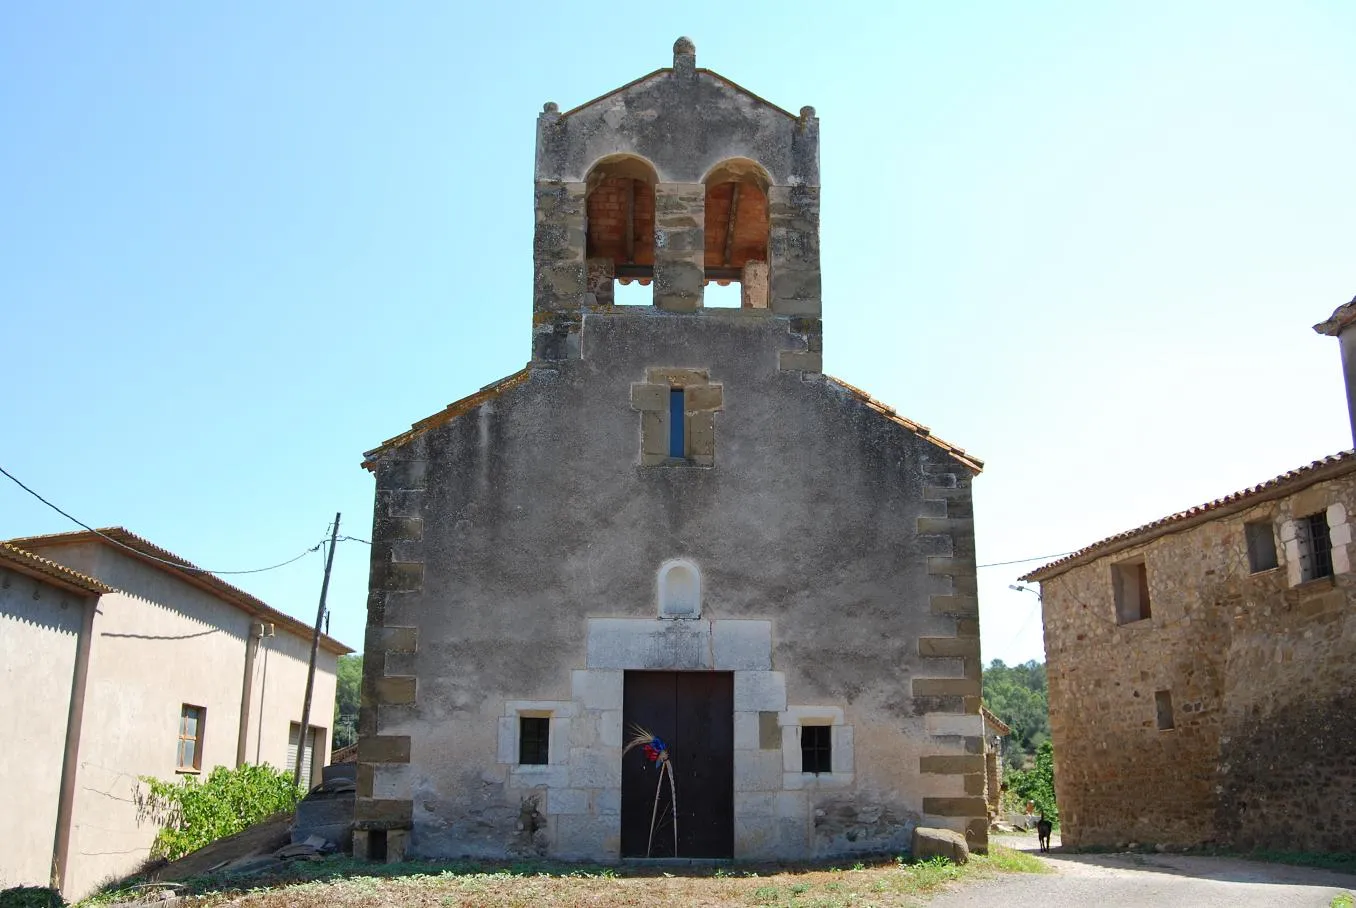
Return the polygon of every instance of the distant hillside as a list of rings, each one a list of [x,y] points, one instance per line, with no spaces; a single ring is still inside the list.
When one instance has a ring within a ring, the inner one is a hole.
[[[1039,745],[1050,738],[1046,671],[1044,664],[1033,660],[1016,666],[1008,666],[1000,660],[994,660],[983,672],[983,699],[988,708],[1000,719],[1013,729],[1005,744],[1004,761],[1010,768],[1022,768],[1032,765]]]

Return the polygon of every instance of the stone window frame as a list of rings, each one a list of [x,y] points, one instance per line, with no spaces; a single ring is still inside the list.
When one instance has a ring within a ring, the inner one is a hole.
[[[1148,559],[1144,552],[1112,563],[1110,567],[1111,576],[1113,615],[1117,626],[1123,627],[1153,621],[1153,599],[1148,569]],[[1135,589],[1139,594],[1135,603],[1125,602],[1124,595],[1128,594],[1125,576],[1132,569],[1135,573]],[[1130,611],[1133,604],[1134,612]]]
[[[523,781],[527,785],[546,783],[548,777],[564,770],[569,762],[570,721],[574,713],[575,705],[572,701],[510,700],[505,703],[503,714],[498,720],[497,763],[509,765],[511,774],[519,778],[541,777],[539,781]],[[523,718],[548,718],[548,761],[544,764],[519,764],[521,722]]]
[[[1350,573],[1351,567],[1348,547],[1353,538],[1352,528],[1349,523],[1345,506],[1338,502],[1320,509],[1283,521],[1280,526],[1279,539],[1284,552],[1288,586],[1296,587],[1309,583],[1331,583],[1336,576]],[[1303,547],[1306,543],[1301,528],[1304,519],[1318,513],[1324,513],[1328,527],[1329,543],[1332,571],[1330,576],[1318,578],[1307,578],[1303,576]]]
[[[1244,553],[1250,575],[1262,574],[1279,569],[1280,565],[1279,554],[1281,548],[1278,544],[1274,515],[1267,516],[1244,521]],[[1268,566],[1259,567],[1259,554],[1250,533],[1254,533],[1259,537],[1270,533],[1271,548],[1270,553],[1272,563]]]
[[[855,771],[855,754],[853,726],[846,724],[843,708],[834,706],[806,706],[788,705],[787,709],[778,715],[778,722],[782,730],[783,783],[785,789],[850,787],[853,783]],[[803,772],[801,742],[801,727],[810,726],[831,726],[830,751],[830,772],[817,774]]]
[[[646,369],[646,381],[631,384],[631,408],[641,413],[641,440],[640,461],[643,466],[677,465],[714,466],[715,413],[723,409],[723,384],[710,382],[709,370],[702,369],[663,367],[651,367]],[[686,424],[684,428],[685,456],[680,458],[670,456],[670,392],[676,389],[683,390]]]

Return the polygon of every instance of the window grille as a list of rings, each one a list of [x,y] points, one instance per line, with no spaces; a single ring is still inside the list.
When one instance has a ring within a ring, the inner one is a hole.
[[[520,718],[519,741],[519,765],[545,765],[549,763],[549,717],[530,717],[524,716]]]
[[[800,730],[801,734],[802,772],[818,774],[832,772],[831,726],[822,726],[802,726]]]

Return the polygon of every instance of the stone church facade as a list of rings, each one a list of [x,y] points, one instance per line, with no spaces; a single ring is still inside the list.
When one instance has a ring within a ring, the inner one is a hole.
[[[369,857],[537,855],[600,861],[644,856],[761,859],[905,851],[915,825],[951,827],[983,850],[987,833],[971,483],[982,463],[821,369],[818,122],[811,107],[791,114],[696,64],[691,41],[678,40],[673,64],[566,113],[547,103],[537,127],[532,358],[526,367],[435,414],[365,455],[376,489],[354,847]],[[741,308],[703,307],[708,282],[740,284]],[[649,286],[652,306],[612,306],[616,281]],[[662,739],[661,752],[628,746],[642,730]]]

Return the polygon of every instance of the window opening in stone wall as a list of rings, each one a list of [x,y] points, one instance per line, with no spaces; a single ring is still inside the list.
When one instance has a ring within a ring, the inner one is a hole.
[[[686,458],[686,438],[685,397],[684,390],[680,388],[670,389],[669,400],[669,456],[673,458]]]
[[[549,763],[549,717],[537,717],[521,716],[519,732],[519,765],[545,765]]]
[[[202,745],[205,726],[205,708],[184,703],[181,708],[181,717],[179,725],[177,756],[177,768],[182,771],[201,771]]]
[[[1271,520],[1244,523],[1245,534],[1250,571],[1254,573],[1272,570],[1278,567],[1278,560]]]
[[[1155,693],[1156,720],[1158,730],[1169,730],[1175,727],[1172,701],[1170,691],[1162,690]]]
[[[1300,553],[1301,580],[1306,581],[1333,576],[1333,570],[1330,533],[1325,510],[1301,518],[1296,522]]]
[[[831,727],[827,725],[805,725],[800,728],[802,763],[802,772],[816,774],[831,773],[832,760]]]
[[[648,162],[634,156],[618,155],[600,160],[586,176],[585,231],[587,289],[593,305],[650,305],[653,301],[656,173]]]
[[[770,180],[766,172],[755,161],[739,158],[725,161],[713,168],[705,178],[704,221],[704,264],[707,283],[703,295],[703,307],[738,308],[768,308],[768,252],[770,229],[768,194]]]
[[[1112,565],[1112,577],[1117,621],[1120,625],[1147,619],[1151,617],[1151,612],[1146,563],[1142,560]]]

